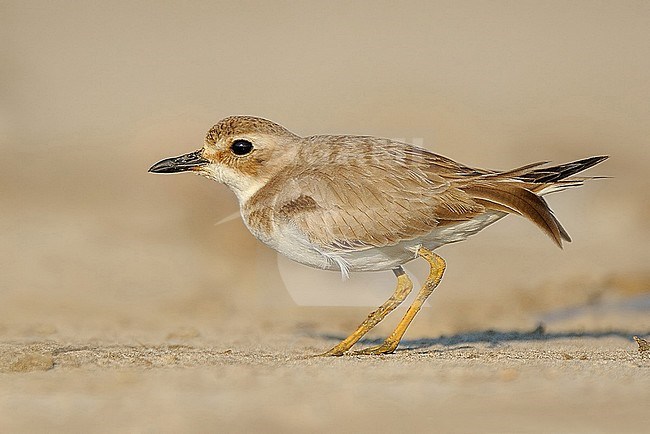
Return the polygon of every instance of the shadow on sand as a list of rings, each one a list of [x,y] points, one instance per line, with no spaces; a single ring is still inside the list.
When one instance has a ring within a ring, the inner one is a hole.
[[[401,341],[400,346],[397,351],[405,351],[417,349],[424,349],[436,346],[451,346],[484,343],[494,346],[510,342],[543,341],[548,340],[578,338],[594,338],[619,337],[634,342],[633,336],[645,336],[650,335],[650,330],[633,332],[626,330],[588,331],[571,331],[547,333],[542,323],[532,331],[502,331],[492,330],[472,331],[448,336],[444,335],[436,338],[405,339]],[[358,343],[364,345],[377,345],[383,343],[383,338],[377,339],[363,338]],[[335,341],[343,340],[345,336],[322,334],[317,337]]]

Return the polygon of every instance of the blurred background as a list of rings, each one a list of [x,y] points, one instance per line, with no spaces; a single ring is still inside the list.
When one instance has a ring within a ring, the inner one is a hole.
[[[0,4],[0,207],[1,211],[0,336],[6,339],[55,337],[70,340],[160,341],[174,337],[202,336],[217,342],[227,334],[259,334],[261,340],[277,332],[346,334],[393,289],[393,274],[357,275],[345,283],[339,275],[287,263],[253,238],[239,219],[216,224],[239,209],[229,189],[196,176],[155,176],[146,172],[155,161],[200,148],[206,131],[221,118],[238,113],[267,117],[302,135],[333,133],[364,134],[415,141],[438,153],[477,167],[505,169],[544,159],[558,163],[595,155],[611,155],[611,159],[588,173],[613,177],[547,198],[574,240],[561,251],[530,223],[512,216],[468,241],[439,250],[449,264],[445,280],[408,335],[434,338],[443,333],[492,328],[527,329],[542,321],[552,328],[648,330],[650,186],[648,182],[650,131],[650,3],[642,1],[451,2],[287,2],[159,1],[113,2],[5,1]],[[427,269],[418,263],[411,269],[422,277]],[[375,336],[388,332],[392,323],[377,330]]]

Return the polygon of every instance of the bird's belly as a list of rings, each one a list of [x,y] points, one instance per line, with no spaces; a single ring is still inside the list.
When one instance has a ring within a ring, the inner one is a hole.
[[[326,270],[339,271],[345,273],[349,272],[372,271],[391,270],[415,258],[415,250],[419,243],[415,241],[407,242],[393,246],[368,248],[363,250],[332,251],[315,245],[276,240],[273,244],[266,243],[271,247],[288,258],[305,265]]]
[[[281,254],[296,262],[312,267],[327,270],[340,271],[345,274],[349,271],[373,271],[393,269],[415,257],[413,252],[409,252],[398,246],[352,250],[336,250],[310,242],[308,237],[291,225],[276,225],[271,234],[257,233],[249,227],[252,233],[261,241]]]
[[[305,265],[321,269],[347,272],[376,271],[391,270],[416,258],[416,252],[420,245],[430,250],[434,250],[445,244],[461,241],[472,235],[506,215],[502,211],[483,214],[469,220],[446,226],[433,228],[429,233],[413,239],[401,241],[394,245],[388,246],[343,250],[312,244],[307,237],[292,225],[276,226],[272,236],[263,236],[252,233],[259,239],[269,246],[290,259]]]

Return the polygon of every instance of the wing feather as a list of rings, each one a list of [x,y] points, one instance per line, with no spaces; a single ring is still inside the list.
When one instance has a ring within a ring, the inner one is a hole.
[[[440,223],[467,220],[483,212],[485,208],[463,191],[444,181],[435,183],[419,181],[408,173],[394,172],[385,166],[381,172],[375,166],[365,167],[351,165],[347,173],[337,177],[323,167],[319,168],[319,173],[311,173],[307,176],[292,176],[293,187],[280,193],[274,208],[284,210],[276,215],[291,222],[314,243],[324,247],[339,248],[347,246],[356,249],[395,245],[401,241],[426,235]],[[296,195],[310,198],[307,200],[296,201]]]

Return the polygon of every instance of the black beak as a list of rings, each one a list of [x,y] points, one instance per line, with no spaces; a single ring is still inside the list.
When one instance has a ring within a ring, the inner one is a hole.
[[[209,160],[202,157],[202,150],[197,150],[197,151],[179,156],[165,159],[158,162],[151,167],[147,172],[160,173],[174,173],[194,170],[209,163]]]

